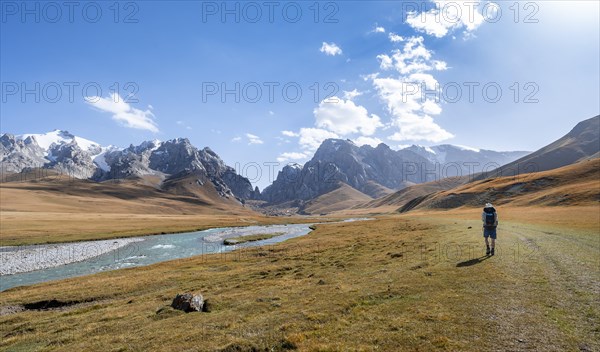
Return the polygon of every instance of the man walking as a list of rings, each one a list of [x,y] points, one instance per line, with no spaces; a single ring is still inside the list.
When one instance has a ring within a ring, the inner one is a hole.
[[[486,247],[486,255],[491,255],[492,257],[495,253],[495,242],[497,235],[496,230],[498,223],[498,217],[497,213],[495,209],[491,203],[487,203],[484,208],[482,213],[483,229],[483,235],[485,239]],[[491,237],[491,248],[488,239],[488,237]]]

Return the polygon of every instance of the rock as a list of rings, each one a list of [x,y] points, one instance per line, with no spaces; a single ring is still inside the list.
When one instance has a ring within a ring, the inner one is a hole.
[[[174,299],[171,305],[172,308],[186,312],[200,312],[205,311],[204,308],[205,302],[201,294],[183,293],[185,294],[178,294]]]

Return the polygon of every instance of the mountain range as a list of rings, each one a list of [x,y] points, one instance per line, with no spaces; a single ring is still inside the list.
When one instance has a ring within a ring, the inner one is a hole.
[[[580,123],[564,137],[533,153],[521,151],[501,152],[449,145],[427,147],[414,145],[396,151],[383,143],[375,147],[367,145],[359,146],[350,140],[330,139],[324,140],[311,159],[303,165],[289,163],[279,172],[275,181],[261,192],[252,186],[248,179],[238,174],[208,147],[201,149],[194,147],[186,137],[163,141],[153,140],[123,148],[104,146],[59,129],[45,134],[4,135],[0,136],[0,165],[3,175],[26,173],[36,169],[51,170],[70,177],[98,182],[125,180],[138,180],[161,191],[198,198],[204,197],[209,193],[244,204],[246,200],[259,201],[262,205],[280,207],[296,207],[300,210],[311,209],[313,213],[335,208],[348,208],[360,203],[378,205],[405,202],[422,195],[446,190],[472,181],[501,176],[525,164],[535,166],[537,172],[564,166],[589,157],[597,157],[600,149],[598,144],[599,116]]]
[[[372,198],[378,198],[409,186],[448,177],[467,175],[493,169],[528,154],[522,151],[508,152],[500,152],[448,145],[443,145],[431,147],[413,146],[399,150],[393,150],[383,142],[374,148],[368,145],[358,146],[349,140],[335,139],[327,139],[319,147],[311,160],[303,166],[296,164],[287,165],[279,173],[275,181],[261,193],[261,198],[271,204],[280,204],[292,201],[308,201],[339,188],[343,183]]]
[[[484,203],[504,204],[509,203],[523,206],[540,205],[564,205],[587,204],[600,202],[600,171],[599,167],[600,145],[600,115],[578,123],[571,131],[561,138],[538,150],[490,172],[484,172],[467,177],[453,177],[412,186],[372,201],[355,205],[361,209],[395,209],[402,212],[416,209],[431,208],[449,209],[464,206],[480,206]]]
[[[3,174],[26,172],[37,168],[50,169],[73,178],[94,180],[100,182],[110,180],[135,179],[145,179],[157,185],[172,185],[175,179],[194,177],[197,187],[201,187],[209,181],[222,198],[253,199],[256,195],[249,180],[237,174],[233,168],[228,166],[209,148],[199,149],[193,146],[187,138],[179,138],[163,142],[159,141],[146,141],[137,146],[131,145],[127,148],[121,149],[113,146],[103,147],[96,143],[61,130],[55,130],[44,134],[28,134],[17,136],[5,134],[0,137],[0,165]]]

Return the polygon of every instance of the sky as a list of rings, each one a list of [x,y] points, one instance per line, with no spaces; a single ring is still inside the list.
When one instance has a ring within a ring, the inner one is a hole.
[[[451,144],[503,151],[514,150],[534,151],[567,133],[578,122],[597,115],[600,109],[600,10],[598,1],[481,1],[348,1],[298,2],[177,1],[69,2],[1,1],[0,14],[1,133],[40,133],[60,129],[105,145],[125,147],[147,140],[186,137],[199,148],[208,146],[261,189],[272,182],[272,164],[276,170],[291,162],[306,163],[325,138],[347,138],[359,145],[385,143],[395,150],[413,144],[426,145]]]

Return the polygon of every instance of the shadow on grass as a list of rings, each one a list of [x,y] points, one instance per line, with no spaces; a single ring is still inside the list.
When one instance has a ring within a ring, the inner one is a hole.
[[[466,261],[461,262],[456,265],[456,267],[466,267],[478,264],[491,257],[488,255],[486,255],[478,258],[474,258]]]

